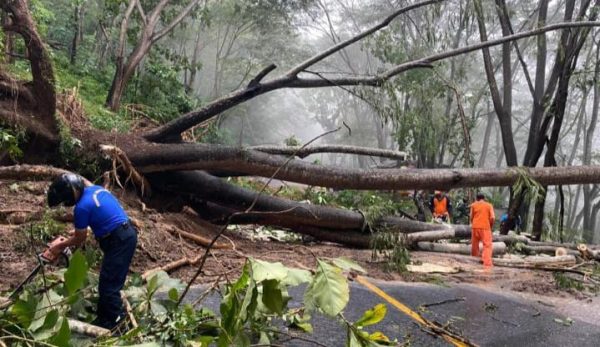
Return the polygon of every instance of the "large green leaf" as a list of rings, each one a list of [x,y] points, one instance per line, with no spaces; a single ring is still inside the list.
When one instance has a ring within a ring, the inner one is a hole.
[[[262,298],[263,304],[272,312],[279,314],[282,314],[284,308],[284,304],[282,292],[279,281],[275,280],[266,280],[262,282],[263,287]]]
[[[296,286],[302,283],[308,283],[312,280],[312,276],[310,272],[306,270],[293,268],[288,268],[287,276],[281,283],[284,285],[292,286]]]
[[[12,305],[10,310],[12,314],[16,317],[20,325],[24,328],[29,328],[35,315],[38,303],[38,299],[33,295],[28,292],[26,292]]]
[[[336,258],[332,259],[332,262],[337,266],[345,270],[354,270],[358,271],[362,273],[366,273],[366,270],[362,267],[353,261],[345,257],[338,257],[340,258]]]
[[[61,347],[66,347],[70,346],[71,333],[70,330],[67,319],[63,318],[61,326],[58,332],[52,337],[48,340],[49,343]]]
[[[87,278],[88,266],[87,261],[84,255],[78,250],[77,250],[70,259],[70,263],[68,268],[64,275],[65,281],[65,287],[68,295],[72,294],[81,288],[84,284]]]
[[[354,323],[358,326],[364,327],[379,323],[385,317],[387,310],[386,306],[380,303],[375,306],[371,309],[367,310],[359,320]]]
[[[336,317],[345,307],[349,300],[349,288],[347,280],[342,274],[342,270],[321,260],[317,260],[317,271],[304,296],[305,302],[307,309],[312,310],[316,308],[320,309],[324,314],[330,317]]]
[[[289,269],[279,262],[273,263],[267,262],[257,259],[250,258],[249,260],[251,265],[252,273],[252,277],[257,284],[265,280],[276,280],[281,281],[287,277]]]

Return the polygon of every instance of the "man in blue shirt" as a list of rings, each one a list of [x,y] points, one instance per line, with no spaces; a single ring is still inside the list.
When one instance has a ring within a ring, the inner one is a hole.
[[[120,319],[124,317],[124,312],[120,292],[123,287],[137,243],[137,232],[131,224],[127,215],[115,197],[102,187],[94,185],[80,176],[72,174],[63,174],[51,183],[47,194],[49,207],[53,207],[62,204],[66,206],[74,206],[74,221],[75,231],[72,236],[61,243],[53,246],[50,251],[55,254],[60,254],[65,247],[81,245],[87,237],[88,227],[91,228],[104,254],[100,272],[98,289],[99,297],[97,308],[97,317],[93,324],[110,329],[115,327]]]

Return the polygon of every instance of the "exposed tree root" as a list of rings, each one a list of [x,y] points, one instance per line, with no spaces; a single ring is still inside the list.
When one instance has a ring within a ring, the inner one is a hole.
[[[151,196],[151,189],[150,184],[147,179],[143,176],[136,170],[127,156],[124,151],[119,148],[115,146],[109,145],[100,145],[100,151],[104,154],[112,158],[113,162],[113,167],[115,167],[115,161],[118,161],[122,168],[125,172],[127,176],[125,183],[125,185],[130,178],[135,186],[139,188],[142,196]]]

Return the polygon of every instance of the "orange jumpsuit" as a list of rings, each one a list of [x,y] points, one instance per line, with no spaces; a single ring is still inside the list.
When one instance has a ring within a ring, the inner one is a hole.
[[[436,198],[433,199],[433,216],[436,217],[447,216],[449,215],[448,210],[448,199],[444,196],[440,201]]]
[[[471,256],[479,256],[479,242],[483,241],[483,249],[482,258],[484,266],[488,267],[492,267],[492,227],[495,220],[495,216],[493,206],[489,203],[483,200],[478,200],[471,205],[470,212],[470,217],[472,233],[472,243]]]

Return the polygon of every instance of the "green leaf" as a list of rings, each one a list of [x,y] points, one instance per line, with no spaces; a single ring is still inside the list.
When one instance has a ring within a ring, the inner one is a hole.
[[[371,309],[367,310],[359,320],[354,323],[358,326],[364,327],[379,323],[385,317],[387,310],[386,306],[380,303],[375,306]]]
[[[286,278],[289,269],[279,262],[273,263],[267,262],[257,259],[249,258],[250,263],[252,271],[252,278],[257,282],[255,283],[259,283],[265,280],[276,280],[281,281]]]
[[[311,324],[307,322],[300,322],[302,323],[297,323],[293,324],[293,326],[298,328],[307,333],[312,334],[313,332],[313,328]]]
[[[55,310],[52,310],[45,316],[44,321],[42,325],[38,330],[39,331],[48,330],[54,328],[57,322],[59,317],[59,313],[57,309],[53,309]]]
[[[48,340],[49,343],[61,347],[66,347],[70,346],[71,333],[70,330],[67,319],[62,318],[62,324],[58,332],[52,337]]]
[[[373,332],[375,333],[370,334],[368,338],[372,341],[383,343],[387,343],[390,342],[389,338],[381,332],[379,331]]]
[[[317,260],[318,268],[313,280],[309,285],[305,293],[304,300],[309,311],[318,308],[326,315],[330,317],[336,317],[345,307],[349,300],[349,288],[347,280],[342,274],[342,270],[327,263],[321,260]]]
[[[168,296],[170,300],[174,301],[178,301],[179,297],[179,296],[178,292],[176,288],[171,288],[168,292]]]
[[[289,267],[287,277],[280,282],[284,285],[291,286],[296,286],[302,283],[308,283],[312,280],[312,276],[310,272],[306,270],[291,268]]]
[[[36,310],[38,303],[37,298],[32,295],[28,292],[27,292],[19,298],[11,307],[11,312],[17,319],[19,323],[22,327],[26,329],[30,326],[35,315]]]
[[[340,258],[336,258],[332,259],[332,262],[337,266],[343,269],[344,270],[354,270],[358,271],[362,273],[366,273],[366,270],[362,267],[353,261],[345,257],[338,257]]]
[[[85,256],[78,250],[77,250],[70,259],[70,263],[68,268],[64,275],[65,281],[65,287],[68,295],[72,294],[81,288],[84,284],[87,278],[88,266]]]
[[[275,280],[266,280],[262,282],[263,286],[262,301],[263,303],[270,311],[281,315],[283,311],[284,305],[283,297],[282,292],[279,286],[279,281]]]

